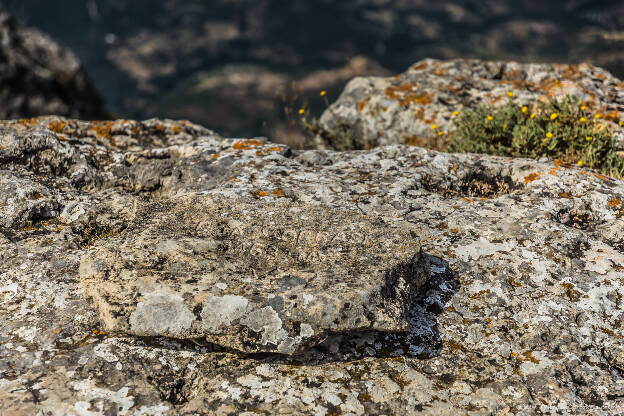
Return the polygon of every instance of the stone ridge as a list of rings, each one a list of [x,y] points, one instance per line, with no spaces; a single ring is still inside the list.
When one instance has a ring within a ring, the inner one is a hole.
[[[350,81],[339,98],[321,115],[320,124],[323,130],[314,140],[318,148],[337,147],[333,142],[332,132],[345,128],[355,131],[353,149],[364,149],[391,144],[430,145],[434,143],[439,132],[445,135],[453,130],[452,120],[456,111],[484,104],[502,105],[511,98],[522,105],[532,105],[539,100],[574,95],[582,99],[593,113],[601,113],[606,122],[614,125],[624,118],[624,83],[604,70],[589,64],[569,65],[560,65],[507,62],[490,62],[473,59],[459,59],[447,61],[425,59],[413,65],[403,73],[393,77],[358,77]],[[624,150],[624,130],[615,129],[620,149]]]
[[[247,352],[271,351],[292,354],[323,341],[329,334],[368,330],[387,332],[404,332],[408,330],[409,306],[429,276],[428,262],[419,252],[416,231],[407,224],[386,223],[381,219],[361,214],[283,201],[268,203],[196,195],[173,198],[148,205],[120,234],[98,241],[81,260],[80,272],[85,294],[94,300],[105,330],[144,336],[167,336],[177,338],[202,338],[224,346]]]

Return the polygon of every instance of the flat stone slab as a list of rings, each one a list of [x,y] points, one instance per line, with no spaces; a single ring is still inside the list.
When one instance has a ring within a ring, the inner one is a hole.
[[[294,354],[323,341],[329,334],[368,330],[401,333],[409,328],[407,310],[430,274],[427,259],[420,251],[417,233],[411,224],[385,221],[380,217],[363,215],[353,212],[292,202],[284,199],[267,202],[192,194],[149,204],[136,215],[121,233],[98,240],[82,258],[80,268],[82,287],[97,309],[105,331],[146,336],[165,336],[177,338],[202,338],[223,346],[247,352],[267,351]]]

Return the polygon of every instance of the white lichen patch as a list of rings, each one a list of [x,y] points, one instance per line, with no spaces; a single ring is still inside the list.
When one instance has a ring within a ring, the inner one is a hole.
[[[221,297],[213,296],[208,297],[205,302],[201,314],[202,324],[205,328],[213,333],[221,333],[223,329],[227,329],[231,323],[243,317],[247,311],[249,302],[245,297],[233,295],[226,295]]]
[[[282,327],[282,322],[279,316],[275,310],[269,306],[268,306],[252,311],[239,321],[240,323],[248,327],[255,332],[261,333],[261,343],[265,345],[268,343],[279,344],[284,341],[287,336],[286,332]]]
[[[138,303],[136,309],[130,316],[129,321],[131,329],[135,334],[149,336],[166,334],[172,336],[181,336],[191,327],[192,323],[195,319],[194,315],[184,303],[182,297],[174,294],[151,293],[144,296],[144,300]]]
[[[483,256],[489,256],[498,252],[507,252],[513,249],[517,245],[516,241],[512,240],[501,243],[493,243],[482,237],[477,240],[469,244],[459,247],[455,251],[456,255],[465,261],[472,260],[477,260]]]

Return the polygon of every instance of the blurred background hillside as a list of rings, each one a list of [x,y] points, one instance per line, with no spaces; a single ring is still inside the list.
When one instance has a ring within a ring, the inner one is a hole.
[[[79,58],[110,113],[117,117],[132,118],[166,117],[192,120],[229,136],[265,135],[282,142],[298,143],[300,134],[296,125],[296,110],[307,102],[318,115],[326,105],[318,94],[326,89],[329,101],[336,98],[348,80],[357,75],[387,75],[402,72],[411,64],[425,57],[441,58],[472,57],[487,59],[571,63],[587,61],[604,68],[624,79],[624,1],[620,0],[395,0],[210,0],[57,0],[50,2],[31,0],[3,0],[3,7],[27,25],[38,29],[73,51]]]

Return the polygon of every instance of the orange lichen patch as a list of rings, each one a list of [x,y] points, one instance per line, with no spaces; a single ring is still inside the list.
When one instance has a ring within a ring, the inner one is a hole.
[[[548,170],[548,174],[555,176],[558,176],[558,173],[557,172],[561,169],[559,168],[552,168]]]
[[[217,159],[220,155],[220,153],[216,153],[212,155],[211,158],[213,159]]]
[[[232,148],[236,150],[247,150],[253,147],[262,146],[262,141],[255,139],[250,139],[246,140],[239,140],[232,144]]]
[[[269,152],[281,151],[284,150],[282,147],[278,146],[273,146],[266,149],[265,150]]]
[[[413,92],[414,84],[411,84],[403,84],[386,88],[385,93],[386,97],[393,100],[398,101],[400,106],[405,107],[409,106],[411,104],[427,105],[433,102],[433,93],[427,93],[419,95]]]
[[[33,118],[27,119],[28,118],[17,119],[17,123],[28,126],[32,126],[36,125],[37,121],[37,118]]]
[[[459,233],[459,230],[457,229],[451,229],[449,230],[453,233]]]
[[[557,167],[562,167],[569,168],[571,165],[561,160],[557,159],[553,161],[553,164]]]
[[[440,76],[445,76],[446,74],[446,72],[442,66],[439,66],[435,69],[434,74]]]
[[[271,193],[273,196],[278,197],[285,197],[284,193],[280,189],[276,188]]]
[[[521,353],[519,353],[511,351],[510,354],[510,359],[516,359],[520,361],[526,361],[538,364],[540,363],[540,361],[532,355],[532,351],[528,350]]]
[[[540,178],[541,173],[537,173],[533,172],[528,175],[525,176],[523,180],[524,183],[527,184]]]
[[[561,198],[565,198],[567,199],[571,198],[569,194],[565,193],[560,193],[558,194]]]
[[[103,138],[112,139],[112,131],[113,123],[109,121],[94,121],[89,124],[90,130],[93,130],[98,138]]]
[[[256,153],[257,156],[264,156],[267,154],[265,153],[261,150],[257,150]]]
[[[106,335],[107,333],[103,331],[95,330],[93,330],[92,333],[99,336],[102,335]]]
[[[610,178],[608,176],[601,174],[593,172],[590,172],[592,175],[599,179],[606,181],[610,180]]]
[[[62,230],[63,226],[58,226],[55,228],[55,232],[60,232],[58,231]]]
[[[255,194],[259,197],[268,197],[269,195],[269,193],[265,191],[256,191]]]
[[[240,180],[235,178],[236,177],[230,176],[232,177],[228,177],[227,180],[228,182],[237,183],[235,182],[240,182]]]
[[[584,295],[580,292],[574,289],[575,286],[571,283],[561,283],[561,286],[565,288],[565,292],[567,296],[571,301],[575,302],[579,300],[581,298],[588,298],[588,296]]]
[[[408,136],[406,139],[406,144],[410,146],[421,146],[421,148],[424,144],[424,140],[420,138],[413,136]]]
[[[425,69],[428,65],[428,63],[426,62],[421,62],[417,64],[416,64],[410,68],[413,70],[418,70]]]
[[[463,200],[467,202],[473,202],[474,200],[470,198],[464,197],[462,197],[462,201]]]
[[[529,361],[536,364],[539,364],[540,362],[537,358],[533,357],[532,352],[533,351],[526,351],[521,354],[525,357],[524,359],[525,361]]]
[[[183,132],[184,129],[180,126],[176,125],[171,127],[171,132],[175,134],[177,134]]]
[[[450,351],[455,352],[459,351],[466,352],[468,351],[468,349],[462,345],[458,343],[453,340],[450,340],[445,343]]]
[[[161,123],[157,123],[154,128],[159,131],[164,131],[165,129],[164,125]]]
[[[610,112],[606,112],[604,115],[604,119],[612,121],[617,122],[620,120],[620,115],[618,111],[616,110],[614,110]]]
[[[366,98],[358,102],[358,111],[361,112],[363,111],[366,106],[367,102],[368,102],[368,98]]]
[[[56,133],[63,133],[67,124],[67,123],[60,120],[57,120],[52,122],[48,125],[48,129]]]
[[[391,86],[386,88],[385,93],[386,97],[393,100],[397,100],[401,99],[404,94],[408,93],[412,93],[412,89],[416,85],[407,83],[409,84],[403,84],[396,86]]]
[[[57,334],[60,334],[62,332],[61,328],[57,328],[52,331],[53,332]]]
[[[612,207],[617,208],[622,202],[620,199],[616,198],[613,199],[608,201],[608,205]]]

